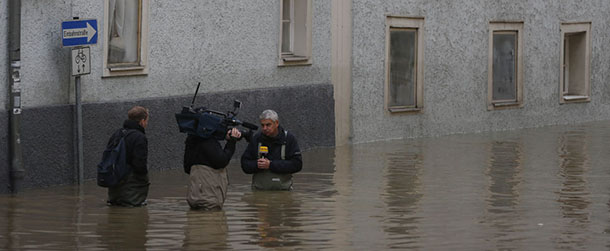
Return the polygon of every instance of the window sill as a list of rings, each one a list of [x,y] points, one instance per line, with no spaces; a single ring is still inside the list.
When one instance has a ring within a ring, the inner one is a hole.
[[[148,75],[148,70],[146,67],[142,66],[136,66],[138,67],[133,66],[135,67],[122,67],[108,68],[104,69],[102,76],[104,78],[111,77],[132,76],[137,76]]]
[[[493,106],[496,107],[503,107],[516,106],[521,105],[517,102],[504,102],[500,103],[493,103]]]
[[[297,62],[308,61],[309,58],[304,56],[291,56],[287,57],[283,57],[282,60],[285,62]]]
[[[565,98],[563,99],[567,101],[580,100],[584,100],[589,98],[589,96],[575,95],[566,95],[562,98]]]
[[[493,103],[490,105],[488,105],[488,110],[495,110],[508,109],[519,108],[523,107],[523,104],[519,102],[511,101],[509,102],[499,102]]]
[[[133,66],[129,67],[113,67],[109,68],[109,71],[114,72],[131,71],[141,71],[145,69],[145,67],[143,66]]]
[[[388,110],[391,113],[412,113],[419,112],[423,109],[422,108],[412,107],[389,107]]]
[[[562,101],[565,103],[574,103],[585,102],[589,102],[590,100],[590,96],[578,95],[565,95],[562,97]]]
[[[310,65],[312,64],[311,59],[310,57],[300,56],[295,56],[289,55],[291,56],[282,56],[278,65],[279,66],[289,66],[306,65]]]

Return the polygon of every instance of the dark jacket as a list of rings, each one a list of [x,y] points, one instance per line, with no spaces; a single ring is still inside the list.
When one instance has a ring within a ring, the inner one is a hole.
[[[132,172],[129,173],[125,179],[116,186],[108,188],[108,201],[111,205],[128,206],[139,206],[144,205],[148,194],[149,182],[147,172],[147,166],[148,144],[144,128],[140,126],[138,121],[126,120],[123,125],[123,129],[128,129],[127,136],[125,136],[126,158],[127,163],[131,168]],[[111,138],[118,137],[121,130],[117,130]]]
[[[229,163],[235,151],[236,140],[228,140],[223,149],[218,140],[213,137],[205,139],[192,135],[188,135],[185,142],[185,148],[183,165],[185,173],[190,174],[191,166],[198,164],[208,166],[215,169],[221,169],[226,167]]]
[[[148,145],[147,138],[145,134],[145,130],[138,122],[130,120],[125,120],[123,124],[123,129],[128,129],[128,133],[125,139],[125,144],[127,156],[126,157],[127,164],[131,167],[132,171],[137,174],[143,175],[147,174],[147,165]],[[120,130],[117,130],[110,139],[109,143],[114,139],[119,136]]]
[[[248,174],[252,174],[261,171],[257,166],[259,141],[263,147],[264,146],[268,147],[267,159],[271,160],[269,170],[274,173],[281,174],[290,174],[298,172],[302,169],[302,159],[300,150],[295,136],[289,131],[286,136],[284,129],[280,126],[278,135],[275,137],[269,137],[259,132],[260,133],[255,134],[241,158],[241,166],[243,171]],[[285,144],[285,159],[281,160],[281,150],[282,144]]]

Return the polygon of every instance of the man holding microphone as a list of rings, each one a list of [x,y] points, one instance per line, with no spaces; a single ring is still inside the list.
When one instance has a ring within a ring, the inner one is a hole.
[[[302,169],[302,159],[300,150],[295,136],[280,126],[278,114],[272,110],[264,110],[259,117],[262,129],[262,133],[255,134],[241,158],[241,166],[243,171],[248,174],[253,174],[252,181],[252,188],[256,190],[292,190],[292,174],[298,172]]]

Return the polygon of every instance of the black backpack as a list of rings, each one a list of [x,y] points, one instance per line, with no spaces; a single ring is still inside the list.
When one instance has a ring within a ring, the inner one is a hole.
[[[131,170],[127,163],[126,158],[127,152],[126,154],[125,137],[134,130],[121,129],[118,133],[113,134],[104,152],[101,160],[97,167],[97,184],[102,187],[112,187],[117,185],[120,181],[124,179]]]

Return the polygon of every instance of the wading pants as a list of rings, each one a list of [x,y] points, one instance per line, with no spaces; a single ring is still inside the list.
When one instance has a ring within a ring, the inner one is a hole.
[[[190,172],[187,196],[187,202],[192,209],[200,209],[204,210],[221,209],[225,200],[227,192],[228,182],[227,174],[225,168],[219,169],[214,169],[210,167],[202,165],[193,165]]]

